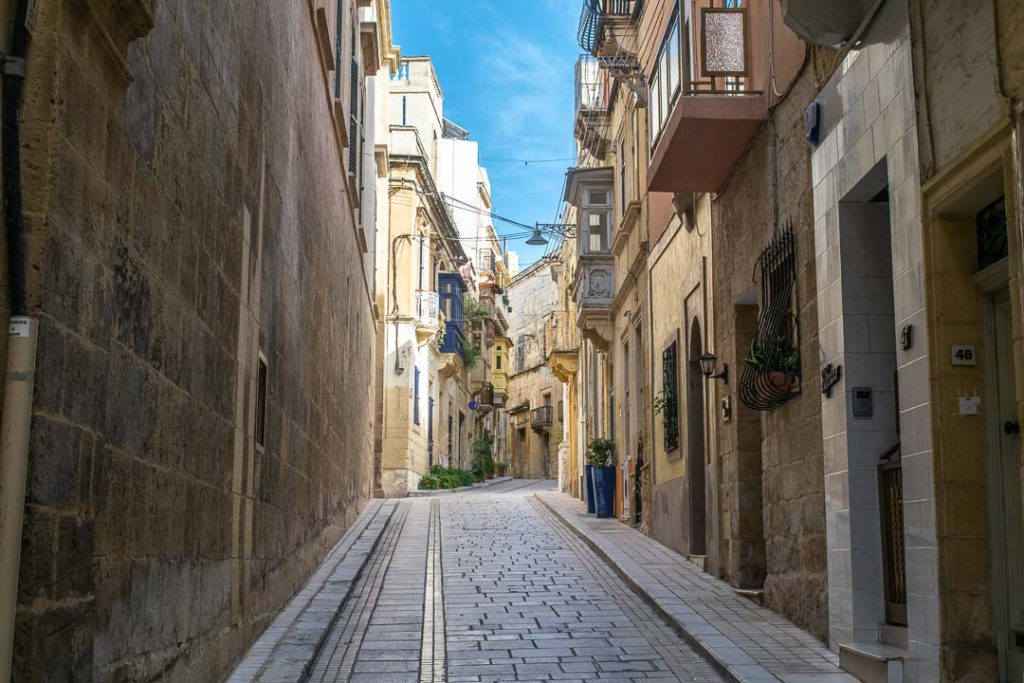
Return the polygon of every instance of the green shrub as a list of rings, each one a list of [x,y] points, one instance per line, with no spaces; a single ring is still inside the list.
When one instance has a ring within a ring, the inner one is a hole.
[[[474,340],[466,340],[463,344],[462,358],[465,369],[470,370],[474,369],[481,357],[481,348]]]
[[[495,472],[496,468],[493,457],[492,449],[493,443],[493,436],[487,431],[486,431],[474,441],[471,447],[471,470],[473,475],[478,476],[486,476]]]
[[[446,468],[440,465],[436,465],[432,467],[430,475],[421,479],[419,488],[422,490],[449,490],[472,485],[474,480],[473,475],[469,472],[453,468]]]

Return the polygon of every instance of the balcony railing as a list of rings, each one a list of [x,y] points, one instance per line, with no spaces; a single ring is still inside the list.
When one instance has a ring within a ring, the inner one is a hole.
[[[589,55],[582,55],[577,63],[575,84],[576,96],[576,113],[597,112],[603,113],[607,111],[609,104],[610,80],[606,71],[602,69],[597,59]]]
[[[595,157],[604,158],[610,142],[610,127],[608,118],[612,81],[607,70],[603,68],[597,59],[589,55],[582,55],[577,62],[575,84],[575,103],[576,111],[574,135],[584,150]]]
[[[601,34],[601,20],[607,17],[627,17],[632,16],[640,0],[584,0],[578,30],[578,42],[581,48],[592,54],[599,48]]]
[[[553,406],[543,406],[531,410],[531,427],[536,430],[548,429],[552,426],[553,422],[554,411]]]

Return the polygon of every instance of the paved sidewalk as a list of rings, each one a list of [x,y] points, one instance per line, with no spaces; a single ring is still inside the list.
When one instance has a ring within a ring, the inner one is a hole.
[[[611,519],[598,519],[585,513],[585,506],[579,501],[561,493],[538,493],[536,498],[611,565],[619,575],[670,620],[689,642],[711,660],[722,673],[734,681],[801,683],[857,683],[857,679],[839,669],[838,657],[819,641],[780,615],[739,595],[727,584],[700,570],[682,556],[639,532]]]
[[[336,620],[340,604],[344,603],[369,556],[374,551],[396,508],[397,500],[375,500],[370,502],[322,564],[258,639],[230,677],[228,683],[266,683],[293,682],[305,680],[309,673],[309,668]]]

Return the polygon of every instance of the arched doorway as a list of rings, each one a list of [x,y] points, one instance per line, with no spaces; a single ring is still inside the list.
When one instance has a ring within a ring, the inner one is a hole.
[[[706,511],[705,500],[706,478],[705,403],[705,380],[699,364],[699,358],[704,352],[700,322],[695,318],[691,326],[687,371],[686,421],[687,437],[687,474],[689,482],[690,530],[690,555],[706,556]]]

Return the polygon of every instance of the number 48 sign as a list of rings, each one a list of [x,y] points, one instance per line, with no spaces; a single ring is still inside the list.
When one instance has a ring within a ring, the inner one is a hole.
[[[953,366],[977,366],[977,355],[975,346],[971,345],[953,345],[951,354]]]

